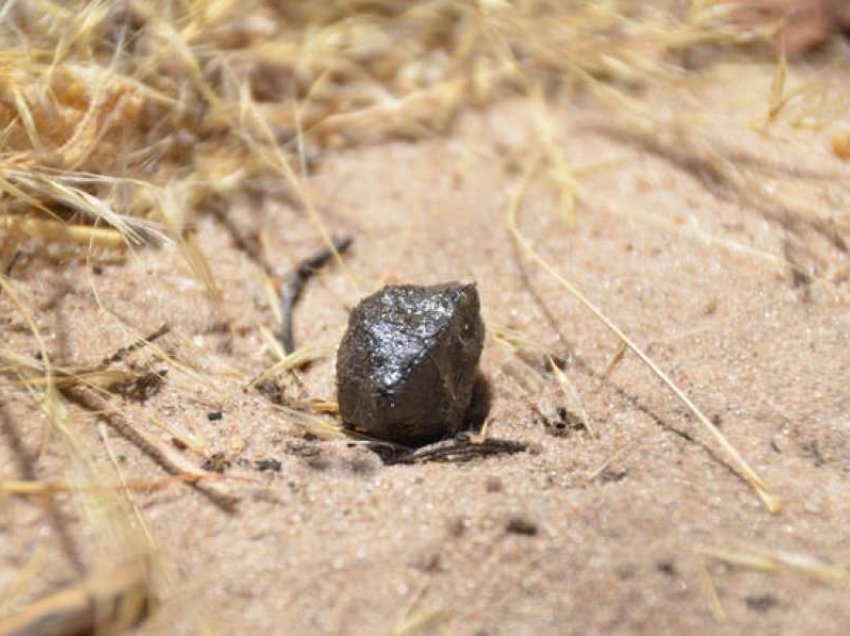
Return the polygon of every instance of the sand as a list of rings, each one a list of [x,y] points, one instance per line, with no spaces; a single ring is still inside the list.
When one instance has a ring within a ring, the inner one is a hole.
[[[506,207],[533,136],[527,103],[518,99],[464,113],[450,135],[416,142],[397,141],[324,153],[308,182],[326,227],[356,239],[344,269],[334,265],[310,281],[295,314],[295,339],[319,348],[325,355],[303,372],[288,397],[335,399],[333,355],[353,303],[384,282],[477,282],[488,332],[482,366],[495,392],[487,434],[529,444],[529,452],[459,463],[386,466],[362,444],[314,440],[249,383],[274,362],[259,328],[277,328],[264,296],[262,271],[212,216],[197,218],[198,239],[224,296],[212,301],[173,246],[143,249],[91,271],[84,259],[54,268],[48,255],[31,247],[9,276],[33,311],[55,364],[89,366],[167,323],[172,329],[156,343],[182,363],[169,366],[145,348],[130,355],[127,363],[169,370],[159,390],[143,401],[110,400],[133,424],[170,445],[163,423],[197,442],[199,450],[171,448],[196,468],[217,452],[227,461],[223,478],[210,483],[239,499],[234,513],[185,484],[129,494],[139,514],[128,522],[140,534],[142,518],[156,548],[162,606],[136,634],[741,634],[840,634],[850,632],[849,580],[824,581],[797,567],[771,573],[707,557],[706,550],[797,554],[842,568],[850,567],[847,521],[850,516],[850,289],[847,254],[806,224],[790,228],[779,209],[758,204],[607,130],[611,121],[593,100],[582,98],[552,110],[559,144],[578,173],[582,195],[574,227],[564,217],[553,189],[540,179],[529,187],[519,224],[528,241],[652,356],[706,413],[786,504],[782,513],[770,515],[713,439],[631,353],[602,378],[619,342],[512,244],[505,222]],[[834,184],[850,176],[850,169],[830,154],[828,130],[761,135],[745,125],[763,113],[773,71],[769,65],[716,66],[686,100],[661,91],[640,96],[649,110],[711,112],[722,123],[698,139],[716,149],[745,152],[784,173],[789,196],[843,211],[845,239],[847,201],[830,198]],[[86,568],[108,567],[129,550],[126,529],[113,531],[87,497],[58,494],[54,523],[34,497],[6,497],[0,510],[0,589],[8,590],[3,615],[77,576],[70,550]],[[45,438],[46,422],[19,387],[3,379],[0,459],[3,477],[75,479],[58,435]],[[235,202],[230,217],[247,233],[261,233],[269,260],[282,273],[323,245],[307,213],[273,197]],[[159,479],[168,473],[92,413],[70,406],[71,430],[87,459],[109,466],[108,447],[127,480]],[[595,432],[554,428],[564,398],[540,352],[517,359],[504,351],[495,335],[513,328],[563,359]],[[2,328],[19,352],[36,352],[36,343],[5,297]],[[784,257],[789,253],[811,276],[794,276]],[[793,176],[802,169],[829,175],[819,182]],[[258,471],[255,461],[277,459],[280,469]],[[706,241],[705,234],[759,253]],[[850,73],[836,69],[834,79],[848,85]],[[33,457],[28,473],[17,446]],[[711,605],[710,580],[720,605]]]

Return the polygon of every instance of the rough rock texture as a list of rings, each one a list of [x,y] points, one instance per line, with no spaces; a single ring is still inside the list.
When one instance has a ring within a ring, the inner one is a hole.
[[[476,369],[483,345],[484,326],[479,313],[479,300],[475,285],[449,284],[425,287],[410,285],[390,286],[364,299],[351,314],[348,329],[339,348],[337,363],[337,379],[340,410],[345,426],[378,438],[410,446],[423,445],[464,429],[476,377]]]

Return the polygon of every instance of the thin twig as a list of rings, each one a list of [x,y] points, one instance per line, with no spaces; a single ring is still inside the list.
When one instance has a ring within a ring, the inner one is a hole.
[[[106,399],[87,387],[76,386],[63,389],[63,392],[69,400],[87,410],[98,414],[117,432],[172,475],[184,475],[188,473],[197,473],[199,469],[190,460],[135,425],[118,411],[110,407]],[[224,511],[230,513],[235,511],[238,498],[220,489],[217,484],[188,481],[190,485]]]
[[[171,329],[170,325],[166,323],[149,335],[136,341],[129,346],[120,348],[113,354],[103,359],[101,363],[104,367],[123,360],[129,355],[153,342],[168,333]]]
[[[290,354],[295,350],[293,336],[293,313],[295,304],[299,298],[307,281],[320,269],[327,264],[334,258],[344,253],[352,244],[353,238],[349,236],[334,239],[332,247],[323,249],[301,261],[284,279],[281,291],[280,304],[282,320],[280,339],[285,353]]]
[[[724,624],[727,618],[712,578],[710,572],[703,564],[700,568],[700,578],[704,592],[709,601],[713,617],[718,624]]]
[[[826,582],[837,582],[846,581],[850,576],[850,571],[843,567],[823,562],[809,555],[778,550],[765,550],[760,548],[739,550],[704,548],[698,551],[706,556],[728,564],[766,572],[779,573],[790,570],[795,570]]]
[[[384,463],[388,465],[399,464],[412,464],[433,461],[455,462],[466,461],[478,457],[506,454],[514,454],[526,451],[528,447],[525,443],[494,438],[485,438],[479,441],[472,441],[462,435],[457,438],[432,444],[419,449],[408,451],[395,457],[387,458]]]
[[[626,344],[621,340],[601,376],[602,380],[607,380],[624,355],[626,350]]]
[[[115,484],[73,484],[63,481],[12,480],[0,479],[0,493],[7,493],[15,495],[34,496],[63,492],[118,490],[137,491],[142,491],[162,489],[177,483],[194,483],[204,480],[215,480],[225,478],[222,474],[197,470],[196,472],[180,474],[148,480],[129,481]]]

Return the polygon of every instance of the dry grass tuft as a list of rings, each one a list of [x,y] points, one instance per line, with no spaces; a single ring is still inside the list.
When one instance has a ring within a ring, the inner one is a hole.
[[[44,0],[4,3],[0,35],[0,121],[4,122],[0,145],[0,225],[13,240],[88,242],[95,247],[118,248],[117,232],[134,244],[169,238],[179,242],[198,276],[215,292],[199,252],[185,237],[194,213],[215,195],[231,198],[249,188],[288,192],[310,207],[299,179],[323,148],[380,141],[389,137],[417,138],[446,132],[461,107],[485,104],[535,77],[551,90],[572,90],[588,77],[626,88],[674,78],[683,72],[675,58],[692,47],[752,41],[765,33],[739,28],[719,6],[696,4],[682,16],[649,9],[634,1],[609,4],[440,0],[424,2],[265,2],[258,0],[151,2],[104,0],[64,3]],[[88,235],[77,225],[60,232],[49,219],[102,227]]]

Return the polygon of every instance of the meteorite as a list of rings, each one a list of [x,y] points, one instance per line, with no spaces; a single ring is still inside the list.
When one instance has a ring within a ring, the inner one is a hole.
[[[477,392],[477,367],[483,344],[484,326],[480,316],[480,304],[475,284],[448,283],[434,286],[399,285],[386,287],[362,300],[351,313],[348,328],[339,348],[337,359],[337,378],[339,407],[344,426],[375,438],[409,446],[419,446],[442,439],[466,428],[473,394]]]

